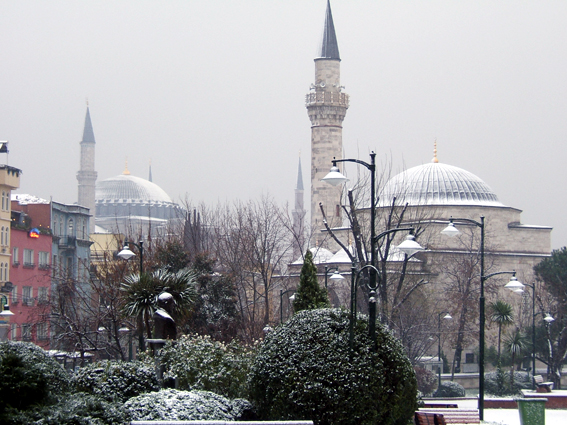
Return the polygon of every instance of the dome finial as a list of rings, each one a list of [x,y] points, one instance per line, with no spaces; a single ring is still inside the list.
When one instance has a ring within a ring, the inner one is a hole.
[[[125,164],[125,169],[122,174],[125,175],[130,175],[130,173],[128,169],[128,161],[126,157]]]
[[[437,141],[435,138],[434,145],[434,156],[432,160],[433,163],[437,163],[439,162],[437,156]]]

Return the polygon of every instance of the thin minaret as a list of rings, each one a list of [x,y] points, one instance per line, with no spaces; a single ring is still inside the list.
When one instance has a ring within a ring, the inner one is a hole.
[[[81,147],[80,162],[80,169],[77,173],[78,187],[78,204],[88,208],[91,214],[89,230],[91,234],[95,232],[95,189],[97,177],[97,173],[95,170],[95,139],[91,121],[89,108],[87,102],[87,108],[84,127],[83,137],[80,143]]]
[[[294,260],[299,258],[303,252],[305,241],[305,225],[304,220],[306,213],[304,206],[304,190],[302,174],[301,159],[299,158],[297,183],[295,191],[295,206],[292,211],[294,239],[293,250],[293,256]]]
[[[317,242],[323,225],[322,216],[319,205],[322,204],[330,226],[338,226],[342,224],[341,204],[341,189],[320,181],[331,169],[333,158],[342,159],[342,123],[349,105],[349,96],[343,92],[340,83],[340,58],[330,5],[328,0],[326,12],[322,43],[319,55],[315,60],[315,83],[311,85],[310,92],[306,97],[306,105],[311,124],[311,225]]]

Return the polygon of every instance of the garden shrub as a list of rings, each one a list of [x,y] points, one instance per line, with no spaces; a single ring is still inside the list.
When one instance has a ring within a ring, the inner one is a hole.
[[[435,397],[442,398],[461,397],[465,397],[465,391],[464,387],[456,382],[452,381],[443,381],[439,387],[432,396]]]
[[[91,394],[100,396],[107,401],[115,401],[124,402],[130,398],[146,392],[155,391],[159,390],[159,387],[154,367],[138,361],[129,362],[119,361],[102,361],[82,367],[73,375],[72,382],[77,391],[83,391]]]
[[[100,397],[84,393],[74,393],[64,397],[60,397],[60,401],[57,404],[36,406],[26,411],[18,411],[14,410],[4,417],[2,423],[6,425],[126,425],[130,423],[128,416],[121,405],[105,401]]]
[[[58,393],[66,391],[69,386],[69,375],[57,361],[50,357],[47,352],[34,344],[27,342],[8,341],[0,343],[0,413],[7,407],[18,409],[25,409],[33,405],[48,402]]]
[[[291,319],[268,334],[259,350],[251,370],[250,381],[251,400],[255,405],[262,420],[312,420],[317,424],[358,424],[407,425],[417,407],[417,386],[415,374],[401,344],[382,325],[377,324],[377,352],[372,352],[366,320],[358,320],[355,326],[354,346],[351,361],[349,345],[349,312],[333,309],[302,310]]]
[[[130,399],[124,404],[124,408],[133,420],[205,420],[234,421],[243,419],[247,420],[251,419],[250,414],[252,408],[251,404],[244,400],[236,400],[232,401],[222,396],[206,391],[180,391],[172,389],[165,389],[158,392],[144,394]]]
[[[511,376],[510,371],[503,371],[499,372],[498,371],[490,372],[485,374],[485,392],[497,396],[506,396],[519,395],[522,389],[532,389],[531,377],[530,373],[514,371],[513,377],[514,379],[514,383],[511,387]]]
[[[207,336],[183,336],[173,344],[167,344],[162,351],[161,361],[165,368],[164,378],[173,377],[177,379],[178,389],[210,391],[229,398],[248,398],[247,383],[247,378],[255,352],[255,348],[242,345],[235,341],[228,344],[213,340]]]
[[[418,390],[422,393],[426,395],[430,395],[436,388],[438,384],[438,377],[432,371],[415,365],[414,370],[416,375]]]

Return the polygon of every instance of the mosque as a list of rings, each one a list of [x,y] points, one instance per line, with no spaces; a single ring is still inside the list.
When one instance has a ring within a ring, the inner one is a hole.
[[[468,278],[478,283],[478,273],[474,274],[475,267],[465,270],[465,261],[478,266],[480,239],[480,229],[473,222],[484,224],[486,273],[515,271],[519,281],[532,282],[534,265],[551,254],[551,226],[522,224],[520,209],[504,205],[488,184],[474,174],[462,169],[439,161],[435,144],[433,161],[409,169],[391,178],[377,194],[379,200],[376,206],[376,233],[395,227],[414,227],[419,230],[418,242],[426,249],[407,263],[408,270],[429,283],[428,292],[433,294],[433,300],[428,307],[430,316],[434,317],[436,323],[439,312],[448,311],[456,315],[459,309],[440,289],[452,284],[469,273]],[[343,215],[344,193],[338,188],[321,181],[331,168],[333,158],[342,159],[342,126],[350,101],[340,84],[340,55],[329,2],[327,2],[323,39],[315,65],[315,81],[306,97],[306,106],[311,123],[311,225],[312,237],[310,242],[321,283],[327,283],[331,300],[334,304],[349,305],[351,268],[354,261],[358,261],[350,222]],[[399,270],[402,257],[395,247],[404,239],[401,233],[396,237],[386,259],[388,269]],[[462,371],[476,372],[475,343],[470,340]],[[495,276],[490,296],[495,299],[514,295],[501,289],[508,277]],[[456,238],[445,237],[441,233],[452,218],[462,234]],[[363,229],[368,230],[371,207],[357,209]],[[320,208],[325,210],[328,226],[341,242],[342,248],[330,238]],[[298,274],[303,262],[302,256],[288,266],[291,274]],[[303,182],[298,180],[296,194],[296,211],[304,207],[297,200],[303,194]],[[340,272],[345,279],[328,280],[329,270]],[[396,219],[395,225],[387,220]]]
[[[97,182],[97,173],[95,169],[95,139],[89,109],[87,105],[83,137],[81,144],[81,168],[77,174],[78,184],[78,203],[89,208],[92,215],[90,233],[95,234],[111,233],[116,234],[121,234],[135,238],[160,235],[166,234],[169,226],[183,218],[184,214],[183,209],[173,201],[165,191],[152,181],[151,167],[148,180],[131,175],[126,164],[125,170],[120,175]]]

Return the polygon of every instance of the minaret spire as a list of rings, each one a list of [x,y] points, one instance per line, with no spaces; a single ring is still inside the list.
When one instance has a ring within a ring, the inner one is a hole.
[[[333,158],[339,159],[343,158],[342,135],[342,123],[349,105],[349,96],[342,92],[343,88],[340,83],[340,58],[335,30],[329,1],[327,1],[323,38],[319,55],[315,60],[315,82],[310,86],[311,91],[306,97],[306,105],[311,124],[311,231],[318,237],[323,226],[320,203],[325,211],[328,223],[332,227],[342,225],[341,200],[341,188],[332,186],[320,180],[330,171]]]
[[[88,208],[91,216],[89,226],[90,233],[94,233],[95,229],[95,189],[97,177],[97,173],[95,170],[95,139],[90,114],[89,106],[87,100],[87,108],[83,133],[83,137],[80,143],[81,148],[80,169],[77,174],[78,186],[78,204]]]
[[[294,237],[293,252],[293,258],[298,259],[303,253],[305,241],[305,226],[304,219],[307,211],[304,208],[304,190],[302,174],[301,157],[299,157],[297,183],[295,191],[295,205],[292,211]]]
[[[333,20],[331,11],[330,0],[327,0],[327,6],[324,27],[321,48],[319,57],[322,58],[340,60],[340,56]]]

